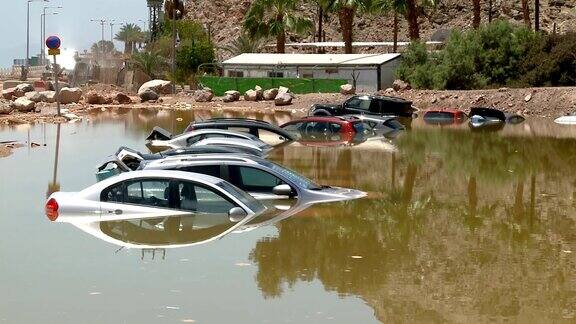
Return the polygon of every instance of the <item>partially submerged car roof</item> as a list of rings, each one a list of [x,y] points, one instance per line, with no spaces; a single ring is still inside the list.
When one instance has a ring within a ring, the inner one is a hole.
[[[475,116],[490,117],[499,119],[503,121],[506,121],[506,117],[505,115],[502,111],[495,108],[481,107],[473,107],[470,112],[469,116]]]
[[[284,137],[288,140],[294,140],[292,135],[281,128],[268,122],[261,120],[246,118],[213,118],[207,120],[201,121],[197,121],[191,122],[188,126],[185,131],[187,132],[198,129],[226,127],[241,127],[256,128],[266,130],[275,133]]]

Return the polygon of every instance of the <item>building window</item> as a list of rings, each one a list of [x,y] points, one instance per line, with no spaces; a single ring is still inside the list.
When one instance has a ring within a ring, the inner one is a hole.
[[[243,71],[229,70],[228,73],[228,77],[244,77],[244,73]]]
[[[313,79],[314,77],[314,76],[313,72],[303,72],[302,74],[302,78],[307,79]]]
[[[337,74],[339,72],[338,69],[339,68],[326,68],[325,71],[326,74]]]
[[[280,72],[272,71],[273,72],[268,72],[268,77],[271,78],[284,78],[284,72]]]

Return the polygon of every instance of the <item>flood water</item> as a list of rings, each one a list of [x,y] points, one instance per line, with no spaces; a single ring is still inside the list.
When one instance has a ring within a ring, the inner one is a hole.
[[[0,323],[348,323],[397,322],[576,322],[576,129],[557,126],[548,121],[531,121],[493,133],[470,132],[466,127],[425,127],[417,122],[411,130],[391,141],[376,141],[345,147],[290,145],[273,153],[270,158],[321,183],[368,191],[368,198],[349,202],[317,205],[279,222],[192,247],[145,250],[124,248],[104,241],[69,224],[49,222],[43,211],[47,191],[78,191],[94,183],[95,166],[122,145],[145,151],[144,138],[156,124],[178,133],[193,119],[208,118],[210,113],[137,111],[106,111],[89,117],[89,121],[72,124],[0,128],[0,140],[31,141],[45,146],[17,149],[11,157],[1,159],[0,214]],[[278,123],[289,121],[290,115],[250,115]]]

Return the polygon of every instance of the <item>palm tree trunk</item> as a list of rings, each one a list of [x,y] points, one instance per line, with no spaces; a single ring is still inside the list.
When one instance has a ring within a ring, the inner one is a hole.
[[[131,44],[130,46],[129,42],[125,41],[124,44],[124,54],[130,54]]]
[[[478,29],[480,26],[481,19],[480,15],[481,13],[481,9],[480,0],[472,0],[473,4],[473,28]]]
[[[343,7],[339,12],[339,20],[342,31],[342,34],[345,45],[344,49],[346,54],[353,54],[352,40],[353,42],[353,27],[354,9],[347,7]]]
[[[393,53],[397,53],[398,44],[398,14],[397,10],[394,10],[393,27]]]
[[[285,53],[286,36],[286,32],[283,28],[276,36],[276,49],[277,53]],[[276,19],[280,25],[281,24],[283,19],[283,16],[279,14],[276,18]]]
[[[535,31],[539,31],[540,29],[540,0],[535,0],[535,9],[534,13],[535,17]]]
[[[528,28],[531,28],[531,22],[529,8],[528,4],[528,0],[521,0],[522,10],[523,15],[523,19],[525,24]]]
[[[419,39],[419,32],[418,13],[418,9],[416,4],[416,0],[407,0],[406,14],[406,18],[408,22],[409,26],[409,34],[410,40],[414,41]]]

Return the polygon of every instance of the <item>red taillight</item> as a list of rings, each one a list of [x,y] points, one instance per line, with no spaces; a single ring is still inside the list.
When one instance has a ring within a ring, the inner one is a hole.
[[[58,218],[58,212],[59,206],[57,202],[54,198],[52,198],[47,201],[45,208],[45,213],[49,220],[54,221]]]

